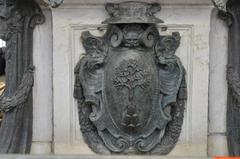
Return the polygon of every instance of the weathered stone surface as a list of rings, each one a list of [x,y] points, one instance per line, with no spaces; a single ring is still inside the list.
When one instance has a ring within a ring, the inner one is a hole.
[[[32,143],[31,150],[31,154],[46,154],[44,155],[48,154],[52,154],[52,142],[40,141],[39,142],[33,141]]]
[[[227,45],[226,45],[228,41],[228,30],[226,24],[218,18],[218,12],[216,8],[212,12],[211,28],[210,35],[210,76],[209,99],[209,133],[226,133],[226,114],[227,108],[226,110],[227,98],[227,83],[226,78],[227,56]]]
[[[208,155],[213,156],[217,156],[221,155],[228,156],[226,137],[226,115],[227,107],[226,109],[227,99],[227,85],[226,76],[227,56],[227,52],[228,30],[226,25],[223,21],[218,18],[218,10],[215,8],[212,12],[211,28],[210,37],[210,73],[209,102],[209,126],[208,133],[209,131],[208,138]]]
[[[212,134],[208,136],[208,155],[211,156],[228,156],[228,152],[227,143],[226,135],[224,134],[220,134],[214,133],[216,134]]]
[[[33,36],[34,37],[33,42],[33,60],[35,67],[35,83],[33,89],[33,137],[32,139],[33,143],[31,153],[47,154],[51,153],[51,143],[53,139],[53,121],[52,123],[53,114],[52,91],[53,93],[52,84],[52,60],[53,62],[52,55],[52,24],[51,11],[47,10],[43,10],[44,15],[46,20],[44,24],[35,28]]]

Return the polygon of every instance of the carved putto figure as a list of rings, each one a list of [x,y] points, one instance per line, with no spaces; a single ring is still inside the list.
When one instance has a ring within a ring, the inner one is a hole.
[[[81,129],[85,141],[94,152],[106,154],[141,154],[145,153],[152,154],[168,154],[174,147],[180,135],[183,118],[186,95],[185,72],[180,60],[175,54],[180,42],[180,35],[177,31],[168,36],[161,36],[155,24],[164,22],[153,15],[160,10],[160,5],[140,2],[125,2],[117,4],[107,4],[106,9],[111,17],[102,23],[109,25],[104,36],[100,37],[93,36],[88,32],[82,33],[82,39],[83,45],[86,51],[86,55],[79,61],[75,69],[75,84],[74,97],[78,100],[79,118]]]

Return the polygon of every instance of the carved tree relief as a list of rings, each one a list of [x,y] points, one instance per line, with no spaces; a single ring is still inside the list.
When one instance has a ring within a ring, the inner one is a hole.
[[[77,99],[79,112],[79,121],[82,133],[85,141],[94,152],[105,154],[168,154],[174,147],[177,142],[180,135],[183,122],[184,109],[186,98],[186,94],[185,71],[180,60],[175,54],[180,42],[180,34],[176,32],[168,36],[163,36],[159,34],[156,24],[164,22],[153,15],[160,10],[159,4],[152,4],[140,2],[126,2],[117,4],[107,4],[106,9],[111,17],[102,23],[108,24],[107,32],[101,37],[92,36],[89,32],[82,33],[82,39],[83,45],[86,51],[86,55],[79,61],[75,69],[75,82],[74,97]]]
[[[32,53],[33,35],[33,31],[35,26],[44,22],[44,18],[40,8],[36,2],[32,0],[0,0],[0,37],[6,41],[5,60],[6,58],[6,90],[0,98],[0,111],[5,113],[0,129],[0,153],[29,153],[30,151],[32,139],[32,88],[34,80],[33,73],[34,73],[34,69]]]
[[[136,87],[139,87],[143,89],[147,87],[148,86],[150,82],[149,77],[149,72],[145,69],[147,68],[140,67],[142,66],[138,61],[134,60],[131,60],[127,61],[122,61],[122,62],[119,67],[116,68],[113,83],[114,81],[114,86],[118,88],[120,90],[126,88],[127,90],[128,101],[124,108],[124,110],[122,116],[122,122],[121,124],[125,126],[134,128],[140,125],[141,125],[138,118],[137,107],[134,102],[134,92]]]

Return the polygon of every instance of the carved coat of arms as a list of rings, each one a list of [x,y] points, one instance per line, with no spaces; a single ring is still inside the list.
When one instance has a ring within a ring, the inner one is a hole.
[[[102,23],[109,24],[105,36],[99,37],[94,36],[87,32],[82,33],[82,39],[83,45],[86,51],[86,55],[79,61],[75,69],[75,84],[74,97],[78,100],[79,118],[81,129],[85,141],[94,152],[106,154],[139,154],[143,153],[160,154],[167,154],[173,149],[179,137],[183,120],[184,108],[186,97],[185,72],[180,59],[174,54],[180,43],[180,34],[176,32],[169,36],[161,36],[158,31],[156,24],[164,22],[153,15],[160,10],[160,5],[140,2],[125,2],[117,4],[107,4],[106,9],[111,17]]]

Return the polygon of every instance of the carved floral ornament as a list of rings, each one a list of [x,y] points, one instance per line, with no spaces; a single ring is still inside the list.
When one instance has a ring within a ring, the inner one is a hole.
[[[173,149],[179,138],[183,121],[184,109],[186,97],[185,71],[180,60],[175,54],[180,42],[180,34],[175,32],[168,36],[163,36],[159,34],[156,24],[164,22],[153,15],[160,10],[160,5],[140,2],[126,2],[117,4],[107,4],[106,9],[111,17],[102,23],[108,24],[107,32],[101,37],[92,36],[89,32],[82,33],[82,39],[83,45],[86,51],[86,55],[79,61],[75,69],[75,82],[74,97],[78,100],[79,120],[82,134],[86,142],[93,151],[99,153],[107,154],[111,153],[116,154],[140,154],[144,153],[151,154],[167,154]]]

